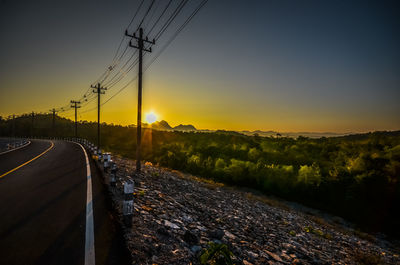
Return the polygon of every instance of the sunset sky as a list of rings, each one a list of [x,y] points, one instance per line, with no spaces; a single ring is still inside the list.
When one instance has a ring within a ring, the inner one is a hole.
[[[270,1],[210,0],[171,44],[146,71],[143,78],[143,113],[152,111],[172,125],[191,124],[200,129],[257,130],[332,132],[358,132],[400,129],[400,5],[398,1]],[[102,0],[73,1],[63,0],[43,1],[1,0],[0,8],[0,116],[45,111],[67,105],[70,100],[79,99],[110,65],[126,28],[134,15],[141,1],[123,0],[108,1]],[[102,107],[102,121],[115,124],[136,124],[137,86],[136,80]],[[201,1],[190,0],[166,33],[153,47],[153,53],[144,55],[145,66]],[[155,0],[154,7],[143,24],[145,33],[168,0]],[[96,100],[80,108],[79,120],[96,120]],[[138,73],[136,67],[103,96],[102,103],[113,95]],[[151,0],[145,0],[142,8],[130,28],[130,32],[137,26]],[[73,110],[59,114],[73,119]],[[124,58],[128,58],[135,50],[129,47]],[[180,0],[173,0],[171,5],[177,6]],[[125,38],[122,48],[130,41]]]

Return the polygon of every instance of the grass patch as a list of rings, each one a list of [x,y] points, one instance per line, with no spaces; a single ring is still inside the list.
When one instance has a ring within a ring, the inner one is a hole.
[[[200,263],[206,265],[233,265],[233,263],[232,259],[234,256],[232,252],[228,249],[227,245],[223,244],[213,243],[215,242],[209,242],[208,244],[208,248],[204,249],[203,250],[199,258],[200,259]]]
[[[324,233],[322,230],[314,228],[311,226],[307,226],[303,228],[306,233],[311,233],[317,236],[322,237],[326,239],[330,240],[332,239],[332,235],[328,233]]]

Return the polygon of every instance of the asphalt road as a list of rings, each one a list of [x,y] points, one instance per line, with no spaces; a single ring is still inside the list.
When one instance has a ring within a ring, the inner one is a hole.
[[[87,189],[88,185],[84,150],[78,145],[70,142],[58,141],[32,140],[31,144],[21,149],[0,155],[0,264],[84,264],[85,258],[85,246]],[[113,220],[105,194],[102,179],[97,169],[89,158],[91,172],[92,186],[94,233],[94,243],[96,264],[128,264],[129,260],[124,248],[122,237]],[[5,174],[18,167],[20,167],[10,173]],[[36,157],[33,161],[25,163]]]

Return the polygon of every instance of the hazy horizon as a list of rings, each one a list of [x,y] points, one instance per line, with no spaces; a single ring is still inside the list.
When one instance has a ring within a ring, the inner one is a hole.
[[[171,127],[175,127],[181,125],[191,125],[195,127],[197,131],[213,131],[222,130],[229,131],[246,132],[250,132],[250,133],[254,132],[259,131],[267,133],[270,132],[288,134],[299,134],[303,133],[310,134],[332,134],[337,135],[360,134],[374,132],[378,132],[387,131],[389,132],[400,131],[400,129],[388,130],[381,130],[359,131],[336,131],[338,132],[330,131],[282,131],[274,129],[245,129],[247,128],[241,129],[232,129],[219,127],[215,128],[200,128],[195,124],[190,122],[188,123],[176,122],[172,122],[162,119],[157,119],[156,123],[157,122],[164,121],[168,123]],[[128,127],[129,126],[135,126],[136,128],[136,123],[126,124],[118,124],[120,123],[102,121],[102,125],[104,123],[108,125],[124,126]],[[78,122],[82,123],[83,122],[89,122],[96,123],[96,120],[79,120],[78,118]],[[146,126],[150,126],[154,123],[149,123],[143,120],[142,124]],[[30,113],[24,113],[14,116],[17,118],[22,115],[30,115]],[[62,116],[58,116],[64,118],[74,122],[73,118],[64,117]],[[50,115],[52,114],[46,113],[37,113],[40,115]],[[3,117],[0,115],[3,119],[6,118],[10,119],[12,117]]]

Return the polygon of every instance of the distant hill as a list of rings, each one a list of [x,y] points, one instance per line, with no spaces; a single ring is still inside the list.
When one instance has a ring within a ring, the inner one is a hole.
[[[159,121],[157,121],[151,124],[151,128],[153,129],[162,130],[172,130],[173,128],[169,125],[167,121],[163,120]]]
[[[332,137],[336,137],[348,135],[353,134],[351,133],[343,133],[323,132],[286,132],[266,131],[257,130],[255,131],[239,131],[239,132],[248,136],[252,136],[256,134],[263,137],[272,137],[270,136],[277,137],[285,137],[296,138],[300,136],[311,138]]]
[[[214,133],[219,134],[231,135],[240,136],[247,135],[244,133],[235,131],[221,130],[216,130],[218,131],[214,131]]]
[[[168,122],[164,120],[162,120],[152,123],[154,124],[148,125],[150,128],[150,125],[152,129],[170,131],[172,130],[177,131],[196,131],[197,129],[192,125],[187,125],[179,124],[179,125],[174,127],[170,126]]]
[[[185,125],[181,124],[172,128],[174,129],[172,130],[183,131],[195,131],[197,130],[194,126],[189,124],[190,125]]]

